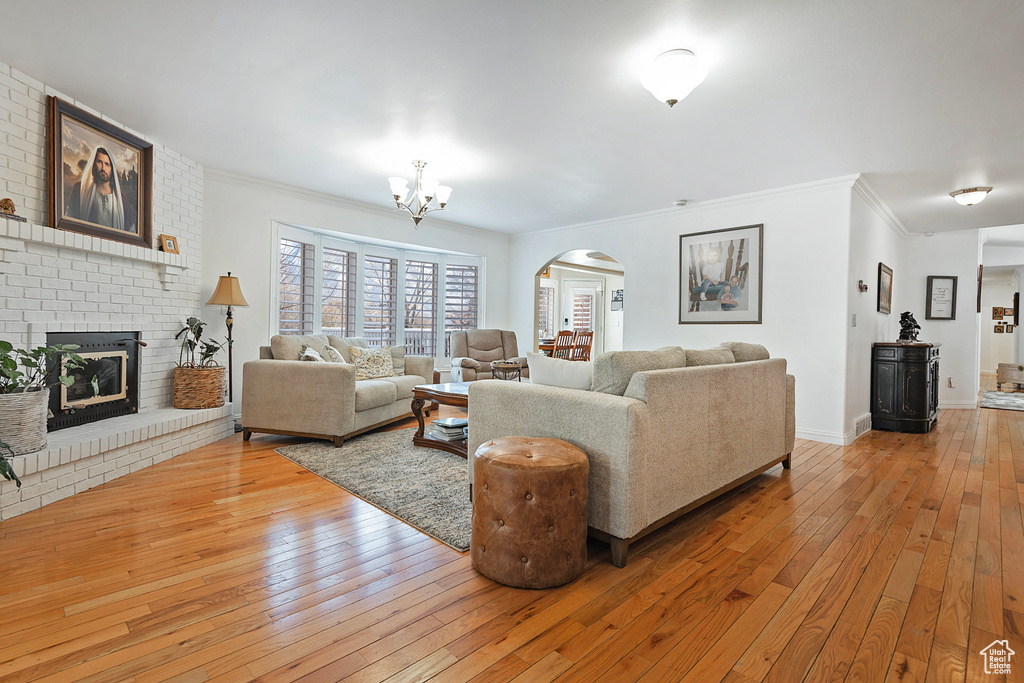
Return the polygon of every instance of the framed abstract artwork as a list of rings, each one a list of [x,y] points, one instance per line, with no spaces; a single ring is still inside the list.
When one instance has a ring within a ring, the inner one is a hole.
[[[715,323],[758,324],[762,323],[762,298],[763,224],[681,235],[679,243],[679,324],[711,324]]]
[[[57,228],[152,248],[152,181],[153,175],[152,144],[63,100],[50,96],[48,100],[48,143],[47,167],[49,194],[48,208],[50,225]]]
[[[889,315],[891,311],[893,273],[892,269],[879,262],[878,273],[878,288],[877,311]]]

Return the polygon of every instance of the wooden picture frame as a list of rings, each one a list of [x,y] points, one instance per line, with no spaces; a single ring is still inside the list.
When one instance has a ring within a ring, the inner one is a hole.
[[[679,242],[679,299],[678,324],[762,324],[763,260],[763,224],[752,225],[680,235]]]
[[[159,234],[160,249],[163,251],[168,253],[179,254],[179,246],[177,237],[165,234]]]
[[[994,332],[997,333],[1004,333],[1005,327],[1003,324],[999,324],[994,326]]]
[[[52,227],[145,247],[152,248],[152,212],[153,148],[152,144],[59,98],[48,96],[47,101],[47,134],[48,218]]]
[[[1006,326],[1005,324],[1005,329],[1006,333],[1012,333],[1014,329],[1015,325],[1011,324],[1007,324]]]
[[[926,319],[931,320],[956,320],[957,276],[927,276]]]
[[[879,261],[878,270],[878,276],[877,289],[878,293],[877,304],[877,311],[887,315],[891,313],[893,270]]]
[[[1002,320],[1004,313],[1004,307],[1000,307],[994,306],[992,310],[992,320]]]

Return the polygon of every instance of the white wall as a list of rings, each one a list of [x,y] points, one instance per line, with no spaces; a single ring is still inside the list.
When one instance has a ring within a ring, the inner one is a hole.
[[[905,308],[893,309],[894,315],[910,309],[921,326],[919,340],[934,343],[941,343],[939,408],[975,408],[980,387],[980,373],[979,358],[980,350],[979,317],[977,310],[977,282],[978,266],[981,262],[981,246],[979,233],[976,229],[956,232],[938,233],[931,237],[916,238],[905,243],[905,278],[898,278],[907,295],[900,300]],[[957,276],[956,320],[925,320],[928,275]],[[955,385],[954,389],[948,386],[950,377]]]
[[[980,324],[980,368],[982,372],[994,373],[999,362],[1014,363],[1019,361],[1017,349],[1020,332],[1015,328],[1012,334],[998,334],[993,331],[997,322],[992,319],[992,308],[996,306],[1005,308],[1013,306],[1013,295],[1017,287],[1010,281],[993,281],[986,279],[982,291],[982,309]],[[1012,317],[1003,319],[1012,323]]]
[[[208,169],[206,177],[203,240],[202,296],[204,303],[211,296],[219,276],[231,271],[237,277],[250,307],[234,310],[234,383],[236,414],[240,411],[241,367],[245,361],[258,358],[259,346],[268,344],[275,331],[271,308],[276,283],[275,266],[278,256],[272,237],[272,224],[277,222],[483,256],[485,282],[483,327],[507,328],[507,309],[509,282],[508,259],[509,237],[505,234],[458,226],[428,216],[416,230],[409,216],[323,194]],[[216,336],[226,335],[223,308],[205,308],[202,315],[210,325],[209,332]],[[517,285],[532,301],[534,280],[532,274]],[[529,338],[534,326],[530,323],[513,329]],[[382,192],[388,191],[382,178]]]
[[[852,177],[690,205],[683,208],[512,237],[509,319],[513,329],[526,329],[533,325],[534,301],[532,288],[523,287],[553,255],[572,249],[596,250],[611,255],[623,265],[629,281],[623,313],[623,346],[627,349],[655,348],[667,344],[699,349],[728,341],[746,341],[764,344],[774,357],[787,358],[789,371],[797,377],[797,428],[799,436],[837,443],[843,439],[846,352],[845,331],[851,188]],[[683,234],[756,224],[764,223],[763,323],[759,325],[678,325],[679,285],[679,237]]]
[[[849,272],[845,282],[846,288],[847,315],[844,323],[847,335],[844,440],[848,444],[855,437],[855,421],[870,414],[871,358],[872,344],[881,341],[896,341],[899,333],[899,314],[904,310],[907,291],[903,254],[903,238],[896,232],[900,229],[892,223],[872,198],[871,190],[859,184],[852,194],[850,216]],[[891,314],[878,313],[878,279],[879,263],[883,263],[893,270]],[[867,291],[860,293],[857,283],[862,280],[868,287]],[[852,326],[856,315],[856,327]]]

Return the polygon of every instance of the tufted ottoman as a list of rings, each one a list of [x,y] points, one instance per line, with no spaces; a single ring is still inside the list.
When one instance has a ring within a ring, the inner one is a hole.
[[[586,454],[575,446],[554,438],[533,438],[512,436],[495,439],[482,444],[474,454],[472,531],[470,548],[473,565],[480,573],[502,584],[524,588],[548,588],[570,582],[582,572],[586,560],[587,516],[589,464]]]

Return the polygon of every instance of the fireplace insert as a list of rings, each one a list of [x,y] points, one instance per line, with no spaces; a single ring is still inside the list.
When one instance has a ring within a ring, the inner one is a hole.
[[[50,389],[48,430],[53,431],[118,416],[137,412],[139,384],[139,347],[146,345],[139,340],[140,332],[62,332],[47,334],[47,344],[73,344],[78,346],[76,353],[84,359],[84,365],[79,368],[62,370],[62,374],[69,374],[76,380],[69,388],[60,383]],[[62,358],[55,361],[63,363]]]

